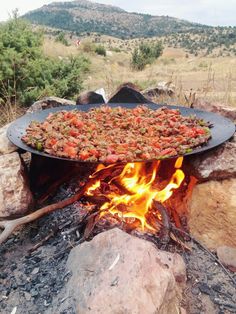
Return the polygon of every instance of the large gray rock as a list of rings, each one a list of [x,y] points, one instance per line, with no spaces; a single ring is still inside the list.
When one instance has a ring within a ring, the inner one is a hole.
[[[236,134],[231,140],[222,145],[218,148],[208,152],[194,156],[190,158],[190,170],[195,177],[201,181],[212,180],[219,180],[232,178],[236,178]]]
[[[18,148],[8,140],[7,135],[7,130],[10,124],[8,124],[1,128],[0,129],[0,155],[7,154],[8,154],[17,150]]]
[[[236,178],[236,132],[234,137],[229,141],[217,148],[208,152],[194,156],[189,159],[190,163],[190,167],[193,175],[201,181],[212,180],[219,180],[232,178]],[[223,104],[216,102],[210,102],[204,99],[199,98],[193,104],[194,108],[217,113],[226,117],[232,120],[232,121],[236,121],[236,108],[227,106]]]
[[[155,98],[159,97],[161,95],[167,95],[171,97],[173,97],[175,93],[175,86],[170,82],[159,82],[156,87],[148,88],[141,93],[146,97],[147,97],[153,101],[155,101]]]
[[[53,307],[49,309],[47,313],[67,313],[71,312],[81,314],[93,313],[116,314],[120,313],[135,314],[143,313],[148,314],[160,313],[161,314],[180,313],[180,308],[181,292],[186,280],[185,267],[183,260],[179,255],[157,250],[153,244],[144,240],[133,237],[118,229],[112,229],[112,230],[99,234],[90,242],[86,242],[72,249],[68,259],[67,265],[68,269],[72,272],[72,276],[64,289],[53,303]]]
[[[76,101],[76,105],[96,104],[104,104],[105,102],[103,96],[93,91],[87,91],[89,92],[85,92],[79,95]]]
[[[115,92],[110,98],[108,101],[108,103],[141,103],[141,104],[150,102],[150,100],[144,97],[142,93],[140,91],[139,86],[136,85],[130,82],[127,82],[120,85]]]
[[[53,97],[46,97],[38,101],[31,105],[27,111],[27,113],[32,113],[41,110],[46,109],[63,106],[71,105],[75,105],[75,102],[71,100],[69,100],[62,98],[51,96]]]
[[[17,152],[13,152],[13,153],[0,156],[0,217],[6,217],[14,215],[21,215],[27,212],[33,202],[32,194],[29,188],[26,176],[24,167],[22,161]]]

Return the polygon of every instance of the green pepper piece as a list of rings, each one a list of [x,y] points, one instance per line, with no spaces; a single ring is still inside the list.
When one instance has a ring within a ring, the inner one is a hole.
[[[38,151],[42,151],[43,147],[42,143],[40,142],[36,142],[36,148]]]
[[[189,153],[193,151],[191,150],[193,149],[189,148],[185,150],[185,153]]]

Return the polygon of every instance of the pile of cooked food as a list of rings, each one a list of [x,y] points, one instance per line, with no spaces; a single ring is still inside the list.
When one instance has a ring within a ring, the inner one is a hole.
[[[132,109],[121,107],[116,107],[112,108],[106,105],[92,109],[87,112],[78,110],[66,111],[66,110],[54,112],[49,114],[45,121],[42,122],[32,121],[26,130],[26,134],[22,138],[23,142],[37,150],[45,152],[51,155],[78,160],[110,163],[135,161],[166,158],[172,156],[182,155],[191,152],[193,148],[199,147],[208,141],[211,136],[209,127],[209,123],[194,116],[182,116],[179,110],[162,107],[156,110],[150,109],[143,104]]]

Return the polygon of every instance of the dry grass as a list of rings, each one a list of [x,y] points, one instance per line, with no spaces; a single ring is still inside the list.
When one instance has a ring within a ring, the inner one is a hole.
[[[25,113],[25,109],[20,108],[17,104],[13,104],[6,102],[8,103],[2,104],[0,104],[1,108],[0,123],[0,127],[11,122],[12,121],[16,119],[20,116]]]
[[[195,93],[197,97],[204,97],[210,100],[216,101],[220,101],[229,105],[236,106],[236,59],[231,57],[213,58],[202,58],[193,57],[186,59],[178,50],[176,56],[172,50],[167,49],[162,56],[155,64],[146,67],[144,71],[139,72],[130,70],[129,63],[130,56],[124,53],[113,53],[113,55],[106,58],[92,57],[92,67],[90,75],[85,83],[86,89],[94,90],[103,86],[108,94],[112,94],[119,84],[130,81],[139,85],[143,89],[157,85],[159,81],[173,82],[176,87],[176,94],[182,97],[177,97],[178,101],[182,101],[186,96]]]
[[[142,71],[134,71],[130,69],[130,64],[131,52],[129,48],[135,46],[139,41],[135,40],[125,41],[106,36],[101,36],[100,41],[107,47],[113,48],[122,46],[123,51],[119,52],[109,51],[107,57],[103,57],[92,53],[88,53],[91,63],[91,71],[84,84],[85,90],[94,90],[103,87],[109,96],[115,91],[119,84],[129,81],[138,85],[143,89],[150,87],[154,87],[157,83],[162,81],[171,82],[176,86],[176,99],[163,99],[163,101],[185,103],[190,96],[195,93],[197,97],[203,97],[209,100],[222,102],[228,105],[236,106],[236,57],[197,57],[188,54],[188,59],[184,50],[177,48],[166,48],[162,56],[152,65],[147,67]],[[82,39],[82,44],[78,49],[75,45],[73,40],[68,48],[48,38],[44,41],[44,52],[49,55],[55,57],[64,58],[70,55],[75,55],[83,53],[83,43],[94,42],[94,37]]]
[[[53,39],[46,37],[43,43],[43,52],[47,55],[51,57],[63,58],[67,57],[71,55],[76,55],[78,52],[78,50],[76,46],[74,45],[68,46],[68,47],[59,42],[55,42]]]

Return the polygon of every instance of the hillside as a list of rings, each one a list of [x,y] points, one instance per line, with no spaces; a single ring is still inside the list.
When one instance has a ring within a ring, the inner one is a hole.
[[[184,33],[189,32],[200,33],[206,29],[211,29],[212,27],[190,22],[183,20],[167,16],[154,16],[146,14],[130,13],[120,8],[109,5],[99,4],[85,0],[76,0],[78,1],[66,2],[55,2],[25,14],[24,17],[34,24],[39,24],[74,32],[78,35],[84,32],[94,32],[124,38],[148,37],[168,35],[174,33]]]

